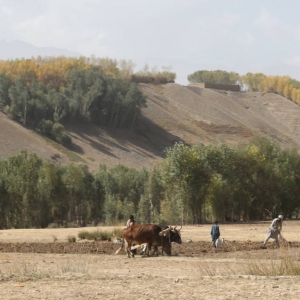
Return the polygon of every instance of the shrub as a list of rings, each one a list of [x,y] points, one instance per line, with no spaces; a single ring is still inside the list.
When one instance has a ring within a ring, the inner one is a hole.
[[[75,243],[76,241],[76,237],[74,236],[69,235],[68,237],[67,235],[67,239],[69,243]]]
[[[52,127],[51,133],[53,138],[59,143],[66,147],[70,147],[72,144],[72,139],[65,131],[65,129],[63,125],[59,123],[54,123]]]
[[[90,233],[90,237],[89,239],[97,241],[101,241],[106,240],[110,241],[112,236],[112,233],[110,233],[107,231],[102,231],[98,230]]]
[[[117,238],[121,238],[122,236],[122,229],[116,228],[113,230],[113,235]]]
[[[56,138],[60,135],[65,131],[65,129],[63,125],[59,123],[54,123],[52,127],[52,135]]]
[[[4,113],[8,115],[12,114],[11,113],[11,109],[9,105],[6,105],[3,110]]]
[[[81,231],[78,233],[78,237],[81,239],[89,239],[90,233],[89,232],[85,230],[86,231]]]
[[[105,241],[103,240],[111,241],[113,234],[112,232],[97,230],[90,232],[86,231],[82,231],[78,233],[78,237],[82,239],[85,239],[99,241]]]
[[[43,119],[38,123],[37,127],[38,129],[41,133],[42,134],[47,136],[51,136],[52,129],[53,125],[53,122],[51,120],[47,120]]]
[[[63,133],[59,135],[56,138],[57,142],[58,142],[64,146],[66,147],[70,147],[72,145],[72,141],[71,137],[67,134],[65,133]]]

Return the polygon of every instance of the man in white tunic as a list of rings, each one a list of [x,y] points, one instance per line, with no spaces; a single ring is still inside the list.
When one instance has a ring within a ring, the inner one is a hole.
[[[131,226],[137,225],[137,221],[135,220],[133,215],[130,215],[130,216],[126,224],[126,228],[130,227]]]
[[[272,222],[267,234],[265,240],[263,244],[263,246],[266,246],[266,244],[270,238],[275,239],[277,247],[278,245],[279,247],[279,241],[280,233],[282,228],[282,224],[283,216],[281,215],[279,215],[277,219],[276,217]]]
[[[137,221],[135,220],[133,215],[130,215],[130,216],[126,224],[126,228],[136,225],[137,225]],[[135,249],[131,251],[133,252],[131,253],[136,254],[137,252],[137,250]],[[132,242],[132,246],[135,246],[134,242],[133,244]]]

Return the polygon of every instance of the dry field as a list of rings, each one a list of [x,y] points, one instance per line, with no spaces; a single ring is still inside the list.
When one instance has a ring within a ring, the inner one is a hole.
[[[130,298],[141,299],[299,299],[300,285],[299,271],[300,265],[299,221],[285,221],[283,225],[283,236],[289,241],[278,248],[274,247],[274,243],[271,239],[266,248],[261,247],[270,222],[263,222],[248,224],[220,224],[221,235],[227,242],[217,249],[210,247],[210,225],[186,226],[182,228],[182,245],[173,244],[172,256],[147,257],[139,255],[130,260],[124,253],[117,255],[113,254],[119,245],[112,242],[89,242],[81,240],[74,243],[67,243],[67,236],[75,236],[84,229],[50,229],[4,230],[0,231],[0,299],[126,299]],[[99,230],[112,230],[114,227],[98,227]],[[291,261],[294,268],[287,270],[290,266],[286,261]],[[187,239],[192,239],[193,243],[186,243]],[[95,231],[94,227],[83,230]]]

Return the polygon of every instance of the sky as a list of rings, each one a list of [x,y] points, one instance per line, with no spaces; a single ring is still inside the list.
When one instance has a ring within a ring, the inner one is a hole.
[[[155,67],[161,70],[166,67],[177,74],[176,83],[188,85],[187,76],[199,70],[218,70],[232,71],[244,75],[249,72],[259,72],[269,75],[287,75],[300,81],[300,0],[274,0],[0,0],[0,39],[9,42],[20,40],[38,47],[53,47],[65,49],[86,56],[106,57],[118,60],[132,60],[136,66],[135,71],[141,70],[147,63],[150,69]]]

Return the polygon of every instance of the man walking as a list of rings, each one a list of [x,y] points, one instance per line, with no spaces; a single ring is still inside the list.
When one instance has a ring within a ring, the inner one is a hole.
[[[270,238],[275,239],[276,243],[276,246],[279,246],[279,239],[280,233],[282,229],[282,224],[283,216],[281,215],[279,215],[277,219],[276,217],[272,222],[267,234],[265,240],[263,244],[263,246],[266,246],[266,244]]]
[[[211,234],[212,240],[212,244],[216,249],[216,242],[220,235],[219,224],[218,226],[218,222],[217,219],[214,223],[213,227],[212,225]]]

